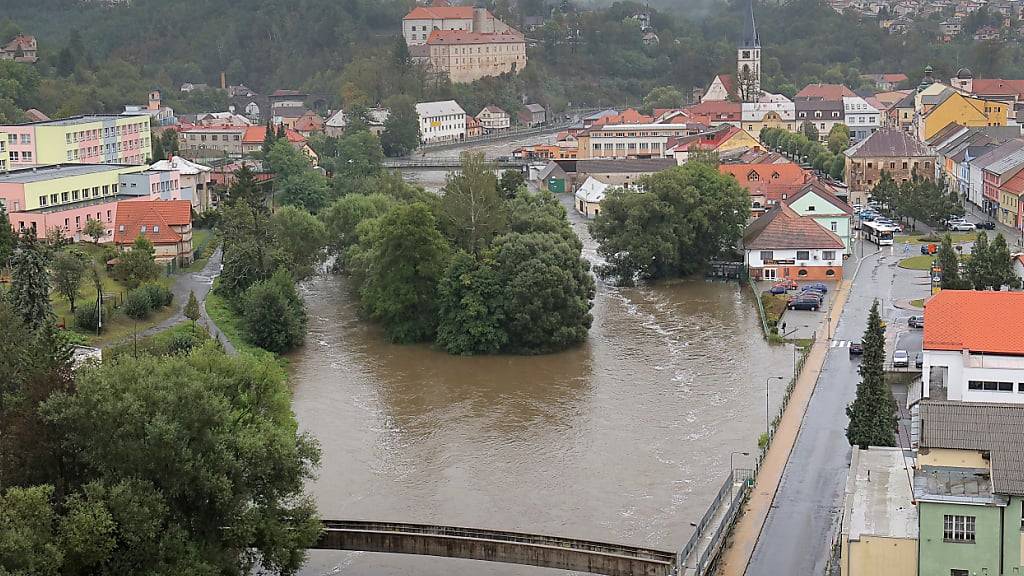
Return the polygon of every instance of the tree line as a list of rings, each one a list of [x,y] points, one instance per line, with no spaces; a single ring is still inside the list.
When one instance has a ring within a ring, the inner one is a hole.
[[[1000,290],[1004,287],[1015,288],[1020,287],[1020,281],[1013,272],[1010,249],[1002,234],[998,232],[990,244],[987,234],[983,231],[978,233],[971,249],[971,253],[962,257],[954,247],[951,236],[947,233],[943,238],[936,255],[936,260],[941,270],[941,288],[960,290]],[[962,265],[966,270],[961,274]]]
[[[871,199],[880,203],[883,208],[897,218],[904,219],[913,225],[917,220],[934,227],[943,227],[946,220],[952,216],[963,216],[964,209],[956,191],[952,189],[948,189],[943,181],[936,181],[926,178],[914,171],[910,179],[897,184],[889,172],[882,170],[879,182],[871,190]]]
[[[785,153],[799,163],[808,164],[820,173],[839,181],[844,180],[845,158],[843,153],[849,146],[850,141],[849,128],[844,124],[835,124],[828,135],[827,146],[820,143],[818,139],[818,133],[812,124],[804,122],[799,133],[777,128],[763,128],[759,134],[759,140],[768,149]]]

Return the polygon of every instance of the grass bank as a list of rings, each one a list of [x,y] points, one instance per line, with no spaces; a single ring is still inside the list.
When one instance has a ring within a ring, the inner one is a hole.
[[[240,353],[259,355],[271,355],[283,367],[287,368],[288,360],[280,355],[251,344],[247,340],[241,317],[233,310],[227,299],[216,292],[218,281],[215,280],[213,287],[206,297],[205,304],[206,311],[211,320],[236,349]]]
[[[935,257],[932,255],[918,255],[920,256],[915,256],[904,259],[899,262],[898,266],[905,269],[926,271],[931,269],[931,264]]]

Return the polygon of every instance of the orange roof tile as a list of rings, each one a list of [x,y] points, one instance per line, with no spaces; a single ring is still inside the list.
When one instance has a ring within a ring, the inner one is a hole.
[[[795,99],[818,99],[832,101],[841,101],[844,96],[851,97],[856,95],[851,89],[841,84],[809,84],[806,86],[795,95]]]
[[[977,95],[1016,95],[1019,97],[1024,97],[1024,80],[986,79],[974,79],[972,82],[972,92]]]
[[[740,122],[742,115],[742,106],[740,102],[718,101],[708,101],[685,108],[686,113],[696,120],[706,124],[714,122]]]
[[[965,351],[1024,356],[1024,292],[963,291],[953,290],[943,290],[926,302],[923,348],[928,350]]]
[[[473,19],[474,15],[474,10],[472,6],[433,6],[427,7],[419,6],[410,11],[403,19],[405,20],[444,19]]]
[[[801,216],[786,204],[779,204],[749,225],[744,232],[743,247],[747,250],[822,249],[841,249],[845,246],[842,240],[834,233],[826,229],[811,217]]]
[[[524,37],[515,31],[503,33],[480,33],[461,30],[439,30],[435,29],[429,34],[426,45],[460,45],[493,44],[525,43]]]
[[[769,204],[775,204],[783,201],[783,195],[788,197],[797,194],[806,183],[809,177],[809,173],[796,164],[791,162],[777,164],[768,163],[752,164],[723,164],[719,166],[720,173],[733,175],[741,186],[748,190],[751,195],[763,195]]]
[[[243,137],[243,144],[263,143],[266,135],[266,125],[246,127]],[[294,130],[286,128],[285,132],[288,140],[293,143],[303,143],[307,139]]]
[[[132,244],[141,233],[154,244],[173,244],[181,241],[181,235],[174,231],[170,226],[186,226],[191,224],[191,202],[187,200],[130,200],[117,203],[114,231],[114,242],[119,245]]]
[[[602,116],[593,122],[593,126],[608,125],[635,124],[648,124],[654,122],[654,118],[650,116],[641,114],[633,108],[630,108],[617,115],[608,115]]]

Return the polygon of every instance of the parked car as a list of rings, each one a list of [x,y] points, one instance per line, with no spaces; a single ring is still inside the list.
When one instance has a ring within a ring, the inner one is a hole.
[[[978,229],[995,230],[996,226],[995,222],[991,221],[976,222],[976,226]]]
[[[897,367],[909,367],[909,353],[905,350],[899,349],[894,351],[892,364],[894,368]]]
[[[924,328],[924,316],[912,316],[908,318],[908,326],[912,328]]]
[[[970,222],[965,221],[961,220],[962,221],[958,221],[950,222],[947,227],[951,231],[972,231],[976,230],[976,225]]]
[[[777,284],[772,286],[769,290],[770,294],[779,295],[787,293],[787,288],[782,285]]]
[[[918,368],[923,368],[923,359],[922,354],[918,353],[915,358],[915,367]]]
[[[793,310],[804,310],[817,311],[820,307],[820,302],[818,299],[810,297],[800,297],[788,303],[788,309]]]
[[[829,290],[826,284],[819,282],[807,284],[802,287],[806,289],[811,289],[821,291],[822,293],[826,293]]]
[[[863,209],[863,205],[859,204],[854,204],[852,207],[855,214],[860,213]]]
[[[922,255],[926,255],[930,254],[929,248],[929,244],[922,244],[920,247],[920,252]]]
[[[858,342],[850,342],[849,353],[851,356],[856,355],[863,355],[863,346],[861,342],[857,341]]]

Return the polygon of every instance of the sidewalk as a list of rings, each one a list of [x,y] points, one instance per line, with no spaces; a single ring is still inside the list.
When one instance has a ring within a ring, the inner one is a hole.
[[[736,523],[727,548],[723,551],[717,572],[724,576],[743,576],[770,510],[791,452],[796,441],[806,409],[825,361],[831,343],[825,338],[819,338],[812,346],[803,369],[798,378],[789,403],[781,419],[770,447],[761,465],[751,494]],[[829,323],[828,333],[835,333],[845,304],[853,284],[853,277],[844,281],[837,291]]]

